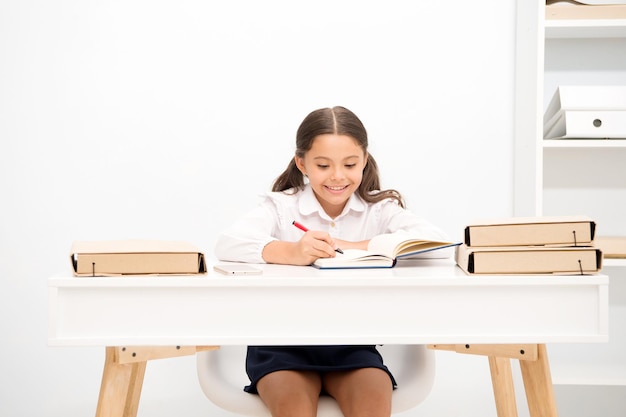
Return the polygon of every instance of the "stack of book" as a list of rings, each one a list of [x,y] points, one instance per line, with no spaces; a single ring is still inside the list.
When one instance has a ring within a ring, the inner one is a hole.
[[[544,139],[626,139],[626,85],[582,85],[570,86],[559,86],[553,96],[544,114]]]
[[[602,265],[602,251],[594,246],[595,222],[585,216],[545,216],[543,217],[518,217],[480,222],[465,227],[464,242],[456,249],[456,262],[467,274],[587,274],[600,272]]]

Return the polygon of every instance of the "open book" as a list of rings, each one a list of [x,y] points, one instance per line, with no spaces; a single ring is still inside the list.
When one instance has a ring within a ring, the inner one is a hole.
[[[314,267],[321,269],[369,268],[390,268],[395,266],[397,259],[408,257],[423,253],[459,245],[461,243],[456,243],[444,241],[435,241],[418,238],[410,238],[408,234],[396,233],[394,234],[385,234],[379,235],[371,239],[368,245],[368,250],[350,249],[343,249],[343,254],[338,254],[333,258],[319,258],[313,264]]]

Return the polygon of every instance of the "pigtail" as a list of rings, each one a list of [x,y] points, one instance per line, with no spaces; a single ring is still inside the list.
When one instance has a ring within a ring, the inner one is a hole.
[[[297,189],[297,191],[304,189],[304,181],[302,173],[297,167],[295,162],[295,158],[292,158],[287,167],[283,173],[278,176],[273,185],[272,191],[275,192],[285,191],[291,189]]]
[[[366,166],[364,170],[361,184],[357,192],[362,199],[369,203],[375,203],[387,199],[396,200],[401,207],[406,208],[401,194],[397,190],[393,189],[380,190],[380,180],[378,166],[375,160],[371,154],[368,154],[368,158]]]

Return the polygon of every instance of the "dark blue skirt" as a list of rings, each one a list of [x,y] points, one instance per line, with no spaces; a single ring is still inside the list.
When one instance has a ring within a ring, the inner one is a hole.
[[[361,345],[357,346],[249,346],[247,350],[246,371],[252,383],[243,389],[250,393],[257,393],[256,385],[259,379],[272,372],[282,370],[293,370],[312,371],[322,373],[333,371],[342,371],[363,368],[378,368],[383,370],[388,374],[395,390],[396,381],[387,367],[383,364],[383,360],[380,354],[373,345]]]

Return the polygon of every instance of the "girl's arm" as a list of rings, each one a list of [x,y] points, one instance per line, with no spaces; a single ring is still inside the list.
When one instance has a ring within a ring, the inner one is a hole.
[[[254,263],[269,263],[299,265],[308,265],[321,257],[334,257],[336,254],[334,250],[338,246],[328,233],[320,231],[309,231],[305,233],[292,226],[286,226],[294,235],[294,241],[280,240],[280,232],[277,228],[279,223],[275,213],[266,205],[261,205],[248,213],[220,234],[215,247],[215,254],[218,260]]]

